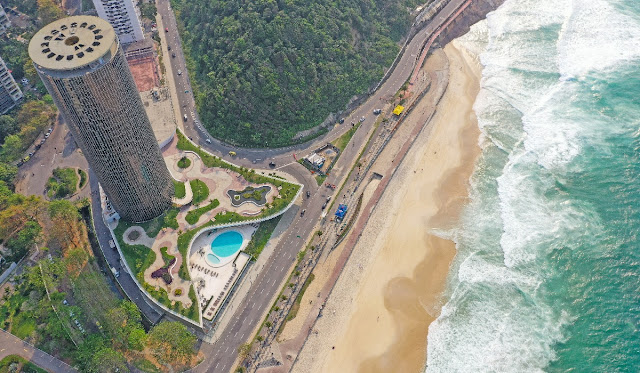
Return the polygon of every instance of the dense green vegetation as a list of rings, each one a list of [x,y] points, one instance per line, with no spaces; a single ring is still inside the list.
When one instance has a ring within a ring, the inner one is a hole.
[[[186,195],[186,191],[185,184],[182,182],[175,180],[173,180],[175,193],[175,197],[179,199],[182,198],[184,198]]]
[[[262,1],[240,0],[219,1],[203,0],[173,0],[174,8],[177,12],[199,112],[205,126],[214,134],[225,140],[242,146],[261,147],[283,146],[295,142],[294,137],[299,131],[311,128],[323,122],[330,113],[341,111],[354,95],[363,93],[383,76],[385,69],[389,67],[399,50],[399,41],[408,30],[411,23],[409,10],[424,1],[418,0],[313,0],[301,1],[267,0]]]
[[[198,179],[190,180],[190,185],[192,190],[193,196],[191,204],[198,205],[202,202],[207,198],[209,194],[209,190],[206,184],[202,181]]]
[[[79,176],[74,168],[57,168],[53,170],[52,177],[49,178],[46,184],[47,194],[48,198],[64,198],[73,194],[77,191],[77,187],[79,180]]]
[[[200,217],[205,213],[214,209],[220,205],[220,202],[216,199],[215,199],[205,206],[189,211],[186,216],[185,219],[189,224],[193,224],[197,223]]]

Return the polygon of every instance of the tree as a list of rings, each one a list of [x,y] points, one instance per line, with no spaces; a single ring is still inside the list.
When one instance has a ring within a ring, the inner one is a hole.
[[[87,370],[92,373],[124,373],[129,372],[124,355],[120,352],[108,347],[104,347],[94,354]]]
[[[37,0],[38,7],[37,14],[41,21],[43,25],[45,25],[62,18],[65,16],[64,12],[51,0]]]
[[[80,215],[76,207],[70,202],[66,200],[56,200],[49,203],[48,210],[50,219],[56,223],[51,226],[49,234],[49,238],[65,249],[80,248],[84,248],[83,232],[83,228],[80,222]]]
[[[8,185],[13,185],[14,180],[17,175],[18,170],[17,167],[9,164],[0,162],[0,181],[2,181]]]
[[[154,327],[149,334],[147,341],[147,345],[154,356],[162,363],[169,364],[181,362],[194,354],[194,345],[196,341],[196,337],[188,331],[184,325],[178,322],[162,322]]]
[[[242,360],[246,359],[249,355],[251,347],[251,345],[250,343],[246,343],[239,346],[237,351],[240,359]]]
[[[128,348],[138,351],[143,351],[147,337],[145,331],[141,328],[136,328],[131,330],[129,334],[128,341]]]
[[[8,115],[2,115],[0,118],[0,143],[4,142],[5,138],[9,135],[14,134],[18,131],[19,127],[15,119]]]
[[[13,134],[6,137],[4,143],[2,147],[2,153],[6,160],[9,161],[17,160],[21,157],[24,147],[22,140],[19,136]]]

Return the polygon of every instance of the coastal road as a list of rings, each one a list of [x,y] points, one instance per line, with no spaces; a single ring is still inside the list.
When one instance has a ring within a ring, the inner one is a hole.
[[[39,349],[11,334],[0,329],[0,360],[5,357],[11,355],[18,355],[46,370],[52,373],[72,373],[77,372],[77,370],[60,360]]]
[[[186,133],[194,142],[216,155],[240,165],[256,168],[267,168],[270,161],[276,162],[277,167],[294,162],[293,153],[303,157],[312,150],[338,137],[349,129],[349,123],[356,122],[363,116],[368,119],[372,118],[372,111],[377,108],[381,108],[400,88],[409,79],[423,46],[427,40],[458,8],[465,0],[452,0],[410,40],[398,63],[385,82],[362,105],[345,117],[345,124],[336,126],[326,134],[310,142],[285,148],[269,149],[247,149],[231,146],[209,136],[200,123],[192,93],[189,75],[187,71],[175,17],[168,0],[157,0],[158,15],[162,18],[163,25],[169,30],[165,35],[169,46],[176,57],[167,56],[164,60],[171,64],[173,73],[173,80],[176,85],[177,98],[181,111],[181,116],[178,120],[183,121],[182,115],[187,114],[188,119],[184,124]],[[369,132],[374,120],[368,120],[363,128],[365,132]],[[229,155],[229,151],[235,151],[237,156],[232,159]],[[205,139],[209,139],[212,143],[207,143]]]
[[[183,114],[187,114],[188,119],[185,124],[186,134],[208,151],[229,160],[228,151],[234,150],[238,156],[233,163],[255,168],[267,168],[270,161],[276,162],[277,166],[287,165],[283,170],[298,178],[301,173],[306,173],[308,178],[308,172],[293,160],[292,153],[306,151],[337,137],[348,130],[350,122],[355,122],[364,115],[365,120],[353,137],[350,144],[344,150],[327,180],[330,184],[338,184],[350,168],[367,139],[374,122],[373,109],[382,107],[388,98],[394,95],[409,77],[422,47],[429,36],[438,29],[461,4],[464,0],[451,0],[409,43],[398,64],[389,77],[367,101],[345,118],[345,124],[336,127],[322,138],[310,143],[283,149],[254,150],[231,147],[211,138],[211,145],[204,140],[210,137],[196,125],[198,119],[191,91],[175,19],[167,0],[157,0],[158,12],[164,26],[168,28],[167,41],[176,57],[169,57],[178,94],[177,98]],[[333,191],[306,181],[305,190],[313,190],[311,199],[303,198],[301,209],[307,209],[304,217],[297,216],[274,250],[272,257],[259,274],[247,293],[235,295],[243,298],[237,308],[224,311],[233,313],[231,320],[224,328],[216,342],[210,345],[203,344],[201,349],[206,359],[192,371],[199,372],[225,372],[231,370],[237,357],[237,348],[251,338],[254,327],[260,323],[265,312],[270,307],[274,297],[280,289],[280,285],[300,250],[313,230],[322,212],[321,206]]]

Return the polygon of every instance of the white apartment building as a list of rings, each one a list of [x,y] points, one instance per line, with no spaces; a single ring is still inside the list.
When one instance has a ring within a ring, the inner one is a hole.
[[[133,2],[135,0],[93,0],[94,5],[100,18],[107,20],[113,27],[121,43],[126,44],[142,40],[144,39],[143,31],[140,22],[140,16],[139,11]]]
[[[8,69],[4,61],[0,57],[0,115],[5,113],[15,106],[18,103],[22,100],[23,94],[18,85],[15,81],[11,73]]]
[[[6,12],[5,12],[3,7],[1,3],[0,5],[0,36],[3,35],[10,26],[10,21],[7,16]]]

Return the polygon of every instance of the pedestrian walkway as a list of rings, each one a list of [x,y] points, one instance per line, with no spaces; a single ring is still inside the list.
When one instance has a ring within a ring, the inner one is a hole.
[[[77,372],[77,370],[60,360],[47,353],[36,348],[30,344],[7,332],[0,329],[0,360],[10,355],[18,355],[46,370],[52,373],[64,373]]]

